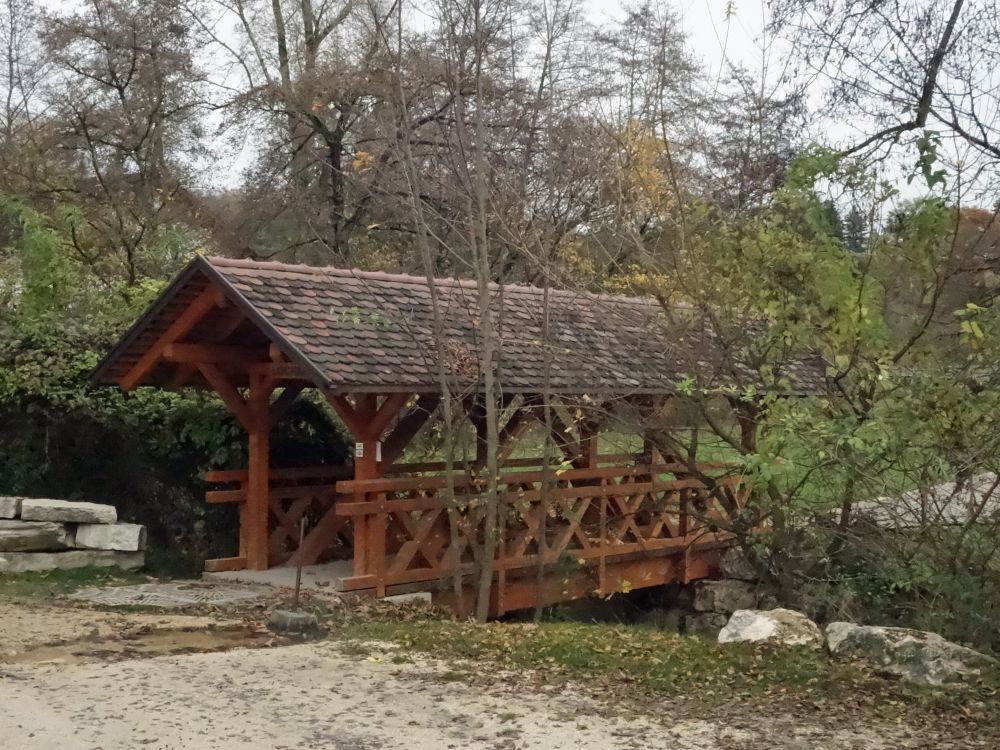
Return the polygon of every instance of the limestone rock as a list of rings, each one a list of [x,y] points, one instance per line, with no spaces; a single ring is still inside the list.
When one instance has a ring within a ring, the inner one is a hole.
[[[673,632],[679,632],[684,615],[684,611],[676,608],[670,608],[668,609],[653,609],[642,613],[636,620],[636,624],[661,630]]]
[[[720,643],[743,642],[765,642],[786,645],[807,645],[817,647],[823,644],[823,637],[817,625],[803,614],[787,609],[765,610],[740,610],[735,612],[717,637]]]
[[[142,567],[145,557],[143,552],[125,552],[98,550],[70,550],[61,552],[0,552],[0,573],[16,573],[53,570],[65,570],[86,567],[118,567],[124,569],[133,569]]]
[[[756,581],[759,577],[757,571],[747,558],[746,554],[739,547],[730,547],[722,556],[720,562],[720,571],[725,578],[747,581]]]
[[[692,635],[700,635],[704,636],[715,637],[719,634],[720,630],[726,626],[728,618],[726,614],[709,612],[689,615],[684,618],[684,625],[685,633]]]
[[[698,612],[715,612],[729,614],[741,609],[751,609],[756,607],[757,599],[754,585],[743,581],[731,580],[722,580],[718,581],[703,581],[698,583],[694,596],[693,607]]]
[[[18,517],[20,510],[22,498],[9,496],[0,496],[0,519],[14,519]]]
[[[114,550],[131,552],[144,550],[146,543],[146,527],[138,524],[118,523],[116,524],[80,524],[76,531],[76,547],[87,549]]]
[[[860,626],[845,622],[832,622],[826,628],[828,649],[834,654],[864,660],[885,671],[913,682],[934,685],[959,682],[968,677],[978,675],[982,668],[999,664],[995,659],[974,650],[949,641],[934,633],[898,627]]]
[[[65,549],[73,546],[73,534],[62,524],[51,522],[28,522],[20,520],[0,520],[0,552],[44,551]]]
[[[309,633],[314,633],[320,630],[320,625],[316,615],[308,612],[276,609],[271,612],[268,622],[268,628],[275,632],[304,634]]]
[[[114,506],[85,502],[77,502],[64,500],[24,498],[21,504],[21,520],[67,522],[76,523],[99,524],[114,524],[117,520],[117,512]]]

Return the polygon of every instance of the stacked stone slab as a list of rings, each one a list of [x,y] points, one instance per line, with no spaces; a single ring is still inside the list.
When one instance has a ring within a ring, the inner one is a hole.
[[[144,563],[146,531],[143,525],[118,522],[116,509],[111,505],[63,500],[0,496],[0,574],[78,568],[91,566],[129,569],[140,568]]]

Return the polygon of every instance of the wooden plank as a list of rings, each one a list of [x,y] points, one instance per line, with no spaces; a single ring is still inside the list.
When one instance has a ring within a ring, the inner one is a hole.
[[[185,364],[196,364],[207,363],[216,364],[237,363],[247,365],[264,361],[266,356],[265,350],[248,347],[219,344],[184,343],[172,343],[165,346],[163,352],[163,359],[171,362]]]
[[[305,374],[299,365],[289,362],[256,362],[249,365],[249,374],[253,377],[258,377],[262,379],[269,379],[276,382],[287,380],[310,382],[310,378]]]
[[[304,481],[312,479],[320,480],[335,479],[346,479],[353,476],[353,469],[349,465],[322,465],[306,467],[296,467],[272,468],[270,472],[271,483],[279,483],[283,481]],[[248,469],[235,469],[233,470],[214,470],[206,472],[203,476],[205,481],[219,483],[244,482],[248,479]]]
[[[203,475],[203,479],[207,482],[214,483],[222,483],[241,482],[246,480],[248,473],[246,469],[235,469],[233,470],[210,470]]]
[[[270,491],[271,497],[277,499],[288,500],[306,496],[311,496],[319,498],[328,497],[332,499],[337,494],[336,489],[336,485],[332,484],[320,485],[322,484],[313,484],[282,486],[275,486],[272,481]]]
[[[238,490],[216,490],[206,492],[205,497],[207,503],[212,504],[237,503],[242,503],[246,501],[246,492],[243,488]]]
[[[647,476],[661,472],[650,472],[646,466],[634,468],[621,468],[573,469],[560,473],[556,476],[546,476],[541,472],[511,472],[500,475],[499,482],[511,486],[540,483],[543,479],[562,481],[641,476]],[[360,492],[398,492],[420,490],[441,489],[447,486],[448,478],[444,476],[431,476],[427,477],[411,477],[381,478],[370,480],[347,480],[338,483],[338,491],[348,495]],[[670,490],[688,487],[704,487],[702,483],[693,478],[675,480],[655,481],[653,485],[655,490]],[[464,474],[457,474],[452,478],[456,487],[465,487],[472,483],[472,478]],[[628,485],[618,485],[624,488]]]
[[[247,561],[245,557],[231,557],[227,558],[210,559],[205,561],[204,566],[205,572],[219,572],[243,570],[247,568]]]
[[[677,488],[669,487],[664,488],[662,484],[645,483],[624,486],[616,485],[605,485],[578,487],[563,487],[551,488],[545,493],[549,500],[557,500],[643,494],[663,490],[669,491]],[[395,513],[432,509],[444,506],[444,500],[438,496],[420,497],[386,500],[384,506],[387,511]],[[343,502],[338,505],[338,513],[342,515],[363,515],[375,513],[381,506],[375,501],[359,501]],[[501,500],[507,504],[522,503],[539,503],[543,498],[542,490],[511,490],[501,494]],[[345,486],[351,486],[354,482],[339,482],[336,486],[340,494],[349,494],[343,492]],[[679,487],[687,486],[688,479],[676,482]],[[673,508],[665,508],[659,512],[672,512]]]
[[[214,284],[201,293],[170,325],[167,329],[139,359],[126,374],[119,378],[119,385],[125,391],[132,390],[149,374],[161,359],[165,348],[187,334],[212,308],[225,302],[224,294]]]

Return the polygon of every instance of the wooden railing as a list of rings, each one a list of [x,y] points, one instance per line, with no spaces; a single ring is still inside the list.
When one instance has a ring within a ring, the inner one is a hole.
[[[600,456],[596,467],[564,470],[554,466],[542,471],[539,459],[516,459],[508,462],[499,479],[499,529],[495,553],[496,613],[539,602],[538,574],[553,576],[559,584],[546,600],[551,601],[696,578],[707,573],[708,552],[726,540],[728,523],[743,506],[748,489],[740,476],[726,464],[699,464],[695,471],[676,464],[635,465],[632,456]],[[343,590],[371,590],[381,597],[387,590],[426,589],[445,579],[462,579],[475,571],[485,538],[485,503],[481,473],[454,469],[449,480],[442,464],[404,464],[385,468],[383,478],[353,481],[350,465],[275,469],[270,472],[268,553],[270,565],[306,563],[353,556],[353,576],[340,581]],[[208,472],[206,480],[227,487],[206,493],[208,503],[238,503],[241,529],[245,526],[247,471]],[[205,570],[228,570],[246,567],[243,539],[237,557],[208,561]],[[302,519],[306,522],[304,543],[299,545]]]
[[[268,557],[270,565],[295,564],[301,555],[304,564],[313,564],[324,554],[337,554],[338,549],[347,557],[350,553],[351,540],[348,519],[338,518],[332,510],[337,498],[336,482],[354,475],[351,466],[338,465],[272,469],[269,478],[269,516]],[[238,503],[240,530],[246,528],[245,520],[248,474],[246,469],[208,472],[205,476],[207,482],[231,486],[227,489],[213,490],[206,493],[207,503]],[[241,534],[239,554],[235,557],[206,561],[206,570],[211,571],[238,569],[246,566],[245,540]],[[307,535],[300,550],[299,544],[302,518],[306,520]]]
[[[727,523],[743,505],[746,491],[739,476],[720,472],[721,464],[698,469],[715,475],[706,483],[685,474],[685,466],[661,464],[640,466],[506,472],[501,475],[498,513],[500,521],[495,560],[501,594],[507,582],[566,564],[592,568],[598,592],[609,592],[608,565],[636,558],[647,559],[686,554],[694,549],[723,541]],[[354,528],[355,576],[341,582],[344,589],[373,589],[382,596],[388,587],[430,581],[473,571],[484,540],[485,502],[479,478],[457,473],[450,478],[455,495],[450,497],[448,476],[404,477],[338,481],[336,514],[352,520]]]

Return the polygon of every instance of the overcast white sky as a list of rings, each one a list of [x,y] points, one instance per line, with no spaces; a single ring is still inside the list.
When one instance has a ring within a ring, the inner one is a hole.
[[[743,63],[747,68],[758,69],[762,61],[762,50],[767,44],[763,32],[766,10],[766,2],[747,0],[662,0],[678,13],[692,50],[712,70],[717,70],[728,55],[731,60]],[[593,22],[598,25],[602,20],[620,17],[621,3],[617,0],[587,0]],[[732,11],[727,19],[727,7]]]

